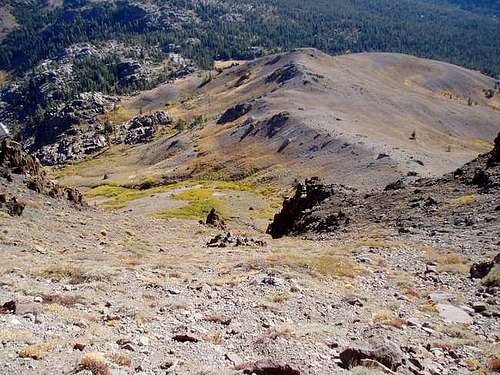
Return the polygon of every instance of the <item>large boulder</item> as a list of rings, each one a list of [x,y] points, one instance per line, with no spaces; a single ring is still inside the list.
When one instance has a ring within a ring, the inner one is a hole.
[[[391,370],[395,371],[403,364],[403,353],[398,347],[391,343],[385,342],[379,342],[370,347],[349,347],[339,354],[343,367],[348,369],[356,366],[363,365],[364,360],[370,360],[378,362]]]

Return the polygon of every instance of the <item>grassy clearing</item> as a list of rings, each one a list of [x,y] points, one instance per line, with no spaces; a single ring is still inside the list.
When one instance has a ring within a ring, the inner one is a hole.
[[[191,202],[188,205],[181,207],[164,211],[156,215],[159,218],[178,217],[182,218],[201,219],[205,218],[212,208],[214,208],[223,216],[227,216],[227,210],[225,206],[218,198],[214,197],[215,189],[198,188],[185,191],[173,196],[173,199],[187,201]]]
[[[155,217],[162,218],[174,217],[196,219],[204,218],[212,208],[216,208],[223,216],[227,216],[227,211],[222,201],[215,196],[214,192],[227,190],[249,192],[266,196],[271,193],[272,189],[268,188],[261,189],[251,185],[242,183],[226,181],[183,181],[142,190],[129,188],[110,184],[106,184],[95,187],[86,193],[87,198],[105,197],[109,198],[105,203],[106,206],[114,208],[121,208],[126,207],[127,203],[131,201],[143,198],[156,194],[170,192],[176,189],[185,188],[190,189],[181,192],[172,196],[172,199],[190,202],[186,206],[168,210],[158,213]],[[272,216],[274,212],[265,212],[266,216]]]
[[[432,251],[428,251],[428,256],[430,260],[435,261],[438,265],[438,272],[459,273],[469,273],[469,267],[466,259],[462,256],[458,254],[439,254],[431,250]]]

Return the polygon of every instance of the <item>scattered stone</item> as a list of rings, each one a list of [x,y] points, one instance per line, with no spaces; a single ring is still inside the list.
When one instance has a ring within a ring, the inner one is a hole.
[[[287,364],[276,362],[272,360],[259,360],[252,365],[244,369],[243,374],[268,375],[300,375],[301,372],[297,369],[293,368]]]
[[[472,318],[470,317],[468,313],[464,311],[464,310],[452,305],[441,303],[435,304],[440,316],[446,321],[452,323],[472,324],[473,322]]]
[[[192,335],[186,333],[184,334],[178,334],[172,337],[174,338],[171,338],[175,341],[182,342],[191,342],[195,343],[199,341],[199,339]]]
[[[207,242],[207,247],[217,247],[222,248],[230,246],[236,247],[239,246],[257,246],[261,247],[266,246],[266,242],[262,240],[255,239],[250,237],[246,237],[234,236],[229,232],[224,235],[223,234],[219,234],[214,237]]]

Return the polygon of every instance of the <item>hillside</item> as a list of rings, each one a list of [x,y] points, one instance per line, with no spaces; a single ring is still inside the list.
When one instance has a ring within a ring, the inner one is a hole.
[[[163,136],[159,136],[152,142],[129,149],[117,148],[103,155],[92,166],[80,165],[65,182],[89,185],[99,183],[100,176],[106,174],[110,180],[121,184],[134,185],[145,179],[150,180],[216,177],[288,186],[295,180],[318,175],[330,182],[343,183],[363,189],[382,187],[404,175],[434,176],[449,172],[489,148],[499,128],[500,113],[498,109],[500,95],[486,96],[484,91],[496,89],[496,81],[481,74],[448,64],[397,54],[356,54],[332,57],[311,48],[267,57],[226,69],[207,82],[203,77],[190,76],[173,84],[165,85],[123,101],[120,108],[124,113],[151,112],[166,109],[175,120]],[[193,126],[179,128],[180,119]]]
[[[312,229],[316,223],[323,240],[313,231],[307,231],[314,240],[289,237],[274,239],[238,220],[253,213],[247,205],[238,218],[232,218],[222,227],[170,216],[162,218],[132,210],[110,210],[72,203],[46,190],[37,191],[31,181],[41,178],[48,183],[39,163],[22,153],[20,146],[7,141],[0,144],[0,284],[0,330],[2,374],[32,374],[65,373],[100,375],[130,373],[303,375],[308,374],[370,375],[393,374],[493,374],[498,367],[498,255],[498,217],[492,210],[498,211],[498,150],[467,165],[457,177],[425,180],[402,189],[376,193],[363,199],[375,205],[353,207],[358,196],[339,186],[312,210],[300,211]],[[331,190],[308,182],[306,195],[299,191],[295,198],[307,200]],[[393,224],[394,215],[414,218],[399,230]],[[133,201],[135,196],[128,191],[112,198]],[[474,179],[477,167],[490,179]],[[184,186],[193,198],[199,187]],[[439,225],[429,228],[429,216]],[[370,212],[380,215],[375,221]],[[347,217],[353,220],[344,228]]]

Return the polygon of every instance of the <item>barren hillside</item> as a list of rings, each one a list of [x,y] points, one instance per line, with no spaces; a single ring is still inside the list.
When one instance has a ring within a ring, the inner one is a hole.
[[[496,89],[494,80],[479,73],[448,64],[397,54],[369,53],[332,57],[311,48],[290,53],[271,56],[225,69],[219,74],[192,76],[141,94],[123,103],[124,112],[151,111],[165,109],[176,118],[195,124],[192,129],[170,132],[150,143],[126,151],[124,157],[113,157],[113,163],[106,163],[106,173],[122,183],[131,183],[126,179],[133,174],[134,178],[157,176],[198,176],[213,172],[220,177],[237,179],[249,178],[253,181],[288,185],[296,178],[319,176],[330,182],[343,182],[359,188],[381,187],[407,173],[423,176],[439,175],[450,171],[491,147],[491,141],[500,128],[499,93],[489,97],[484,92]]]

